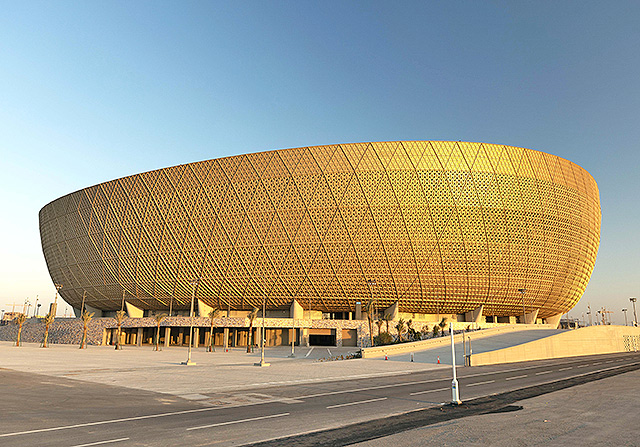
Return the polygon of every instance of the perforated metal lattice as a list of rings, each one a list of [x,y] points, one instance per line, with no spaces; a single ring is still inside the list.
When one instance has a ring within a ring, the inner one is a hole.
[[[119,308],[123,288],[132,304],[148,309],[166,309],[173,294],[175,307],[187,307],[191,296],[190,278],[201,277],[196,295],[211,305],[241,309],[258,306],[266,295],[270,307],[287,307],[295,297],[303,307],[326,311],[354,311],[356,301],[366,301],[371,297],[366,279],[375,279],[372,294],[382,308],[399,301],[401,311],[428,313],[461,313],[483,305],[485,315],[516,315],[522,313],[522,300],[516,289],[524,287],[527,311],[539,308],[540,319],[572,309],[584,291],[592,271],[598,249],[601,217],[597,184],[584,169],[559,157],[522,148],[478,143],[421,141],[349,144],[270,151],[193,163],[134,175],[83,189],[51,202],[40,211],[40,227],[44,255],[53,281],[65,285],[61,292],[66,302],[79,307],[84,289],[88,292],[87,304],[106,310]]]

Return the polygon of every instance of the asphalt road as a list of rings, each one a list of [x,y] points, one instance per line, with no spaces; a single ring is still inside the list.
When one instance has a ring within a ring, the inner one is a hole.
[[[112,445],[116,446],[223,445],[241,445],[280,439],[275,444],[286,442],[279,438],[311,433],[348,426],[423,409],[438,408],[451,400],[451,369],[443,369],[404,375],[340,382],[318,383],[221,394],[193,395],[191,400],[163,394],[0,369],[0,398],[3,406],[0,421],[0,446],[75,446]],[[609,374],[625,368],[640,368],[640,354],[629,353],[561,359],[494,366],[457,368],[461,400],[468,402],[481,397],[537,386],[553,391],[552,383],[574,377],[582,377],[597,372]],[[287,442],[291,445],[297,445],[294,439]]]

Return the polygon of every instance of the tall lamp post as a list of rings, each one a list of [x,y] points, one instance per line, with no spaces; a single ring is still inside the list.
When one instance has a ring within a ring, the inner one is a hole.
[[[625,326],[629,325],[627,323],[627,308],[623,308],[622,311],[624,313],[625,319]]]
[[[635,297],[630,297],[629,299],[632,304],[633,304],[634,318],[634,326],[638,327],[638,321],[636,311],[636,304],[637,298]]]
[[[50,308],[50,313],[55,316],[57,313],[57,299],[59,291],[63,286],[62,284],[54,284],[56,289],[56,292],[53,305]]]
[[[265,323],[266,301],[266,294],[263,299],[262,319],[261,340],[261,358],[260,362],[254,363],[254,367],[255,366],[265,367],[270,366],[270,363],[265,362],[264,356],[266,336],[265,331]]]
[[[519,288],[518,291],[521,294],[523,311],[523,319],[522,323],[524,324],[526,319],[526,312],[525,308],[524,295],[526,291],[526,289],[524,288]]]
[[[199,282],[199,277],[188,282],[193,286],[192,287],[192,293],[190,311],[190,331],[188,351],[188,356],[186,361],[181,363],[184,365],[191,366],[197,364],[191,361],[191,357],[193,341],[193,322],[194,304],[196,288]]]

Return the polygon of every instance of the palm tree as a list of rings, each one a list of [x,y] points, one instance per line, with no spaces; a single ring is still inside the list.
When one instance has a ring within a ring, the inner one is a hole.
[[[210,320],[210,334],[209,341],[208,352],[215,352],[214,341],[214,320],[217,319],[220,313],[220,309],[214,308],[208,313],[208,316]]]
[[[395,327],[398,333],[398,341],[401,342],[402,340],[402,333],[404,332],[405,320],[401,318],[400,318],[397,323]]]
[[[440,328],[442,335],[444,335],[444,329],[446,326],[446,319],[444,318],[443,317],[441,321],[438,325]]]
[[[392,314],[388,313],[383,314],[383,318],[386,323],[386,332],[389,333],[389,324],[393,319],[393,318]]]
[[[87,311],[83,311],[81,317],[83,321],[83,332],[80,346],[80,350],[86,347],[87,332],[89,322],[90,322],[93,317],[95,313],[90,313]]]
[[[120,343],[121,335],[121,327],[127,313],[123,310],[118,310],[115,317],[117,323],[116,338],[116,342],[115,349],[117,350],[121,350],[122,348]]]
[[[375,323],[377,326],[378,330],[378,334],[379,336],[381,332],[381,328],[384,323],[384,320],[381,319],[377,319]]]
[[[51,324],[54,322],[55,316],[55,315],[50,312],[44,317],[45,329],[43,341],[41,347],[46,348],[48,347],[48,335]]]
[[[375,310],[375,305],[373,300],[369,300],[369,301],[365,307],[365,312],[367,313],[367,317],[369,325],[369,329],[370,341],[372,347],[373,345],[373,321]]]
[[[407,330],[407,340],[410,341],[410,337],[411,339],[413,334],[412,331],[412,319],[410,319],[406,322]]]
[[[253,309],[247,316],[250,322],[249,327],[248,341],[247,348],[247,353],[253,352],[253,335],[252,330],[254,322],[258,315],[259,311],[258,307],[254,307]]]
[[[22,313],[19,313],[15,319],[16,324],[18,324],[18,332],[17,336],[16,345],[18,347],[20,346],[21,334],[22,329],[23,325],[26,320],[26,315]]]
[[[155,342],[155,351],[159,351],[160,328],[161,323],[167,316],[168,315],[162,313],[160,314],[156,314],[154,317],[155,320],[157,325],[157,330]]]

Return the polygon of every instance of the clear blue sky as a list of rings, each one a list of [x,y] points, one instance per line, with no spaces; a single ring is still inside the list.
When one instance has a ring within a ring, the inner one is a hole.
[[[601,243],[595,270],[585,295],[571,315],[579,317],[590,301],[593,308],[610,307],[619,323],[630,296],[640,296],[639,182],[640,152],[640,3],[631,1],[441,2],[222,2],[110,1],[72,2],[0,1],[0,149],[1,153],[0,308],[10,310],[9,302],[50,302],[55,294],[41,251],[38,228],[38,210],[48,202],[77,189],[130,174],[183,163],[269,149],[348,142],[421,139],[477,141],[515,145],[552,153],[581,165],[593,175],[599,185],[603,212]]]

